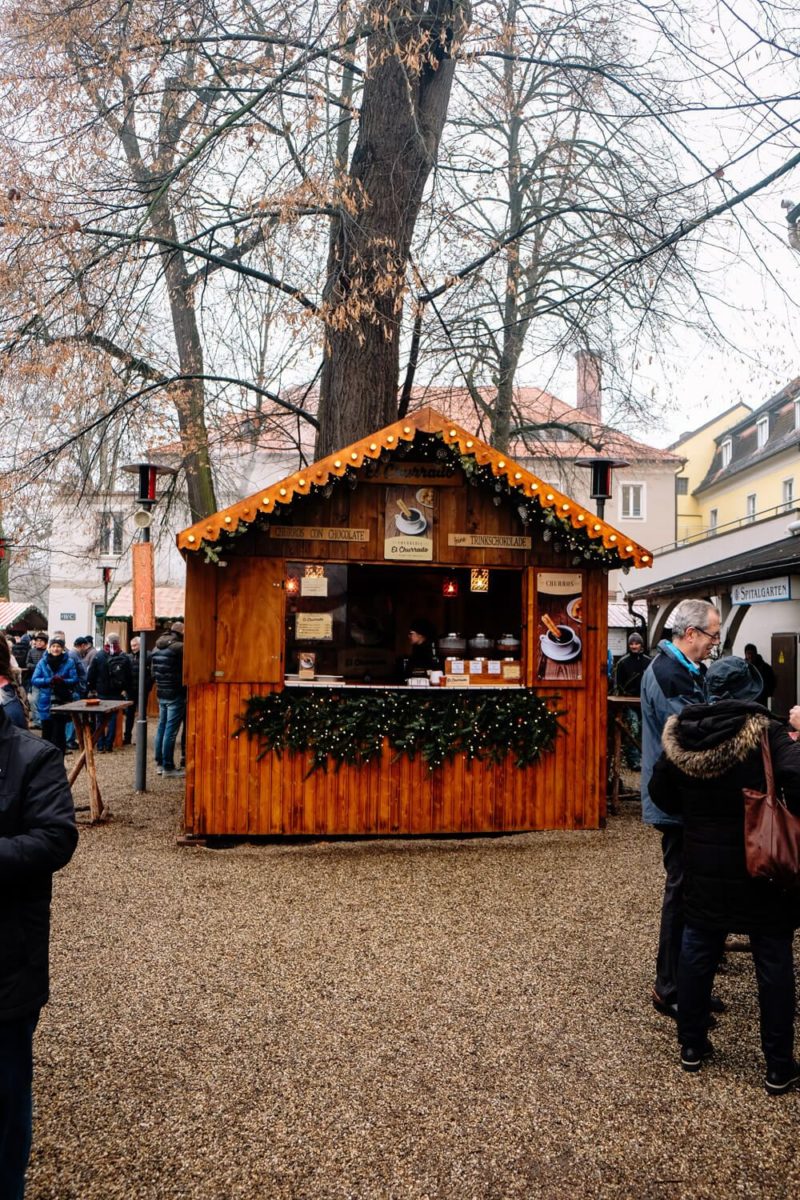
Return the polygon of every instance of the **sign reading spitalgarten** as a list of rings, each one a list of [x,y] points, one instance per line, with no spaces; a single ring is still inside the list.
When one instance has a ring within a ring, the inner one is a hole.
[[[733,585],[731,591],[731,601],[733,605],[745,605],[769,602],[792,600],[790,576],[763,580]]]

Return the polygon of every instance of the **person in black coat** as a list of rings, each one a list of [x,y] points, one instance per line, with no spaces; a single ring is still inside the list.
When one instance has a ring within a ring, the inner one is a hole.
[[[655,803],[667,813],[681,815],[684,822],[684,930],[678,969],[678,1035],[683,1069],[696,1072],[713,1050],[707,1037],[712,982],[729,930],[749,933],[758,984],[762,1046],[767,1066],[765,1086],[772,1095],[787,1091],[800,1077],[793,1049],[794,994],[793,933],[800,923],[800,893],[786,893],[767,880],[750,877],[745,864],[743,787],[766,791],[761,742],[763,732],[768,735],[777,787],[793,812],[800,813],[800,749],[784,725],[771,719],[769,712],[754,700],[763,685],[757,671],[743,659],[728,656],[712,664],[705,679],[710,703],[689,705],[666,722],[662,743],[664,748],[651,777],[650,793]]]
[[[168,633],[159,638],[150,660],[151,675],[155,683],[159,705],[159,717],[154,746],[154,755],[158,773],[167,776],[183,775],[184,771],[175,764],[174,753],[178,732],[185,717],[186,707],[186,691],[183,681],[183,622],[174,622]]]
[[[758,703],[766,707],[776,688],[776,676],[771,666],[759,653],[755,644],[745,644],[744,653],[745,660],[755,667],[762,679],[762,692],[757,698]]]
[[[49,995],[49,929],[52,875],[70,860],[78,840],[73,804],[61,754],[48,742],[11,724],[0,706],[0,1195],[21,1198],[30,1148],[33,1061],[32,1041],[39,1014]]]
[[[97,695],[100,699],[115,700],[134,698],[134,685],[130,661],[127,655],[122,652],[119,635],[112,633],[107,636],[107,642],[103,649],[95,654],[88,669],[87,680],[89,695]],[[96,744],[96,752],[112,753],[116,734],[117,713],[113,712],[110,716],[105,731]]]
[[[620,659],[615,668],[615,695],[640,697],[642,680],[645,671],[652,661],[651,657],[644,653],[644,642],[641,633],[635,632],[628,637],[628,653]]]

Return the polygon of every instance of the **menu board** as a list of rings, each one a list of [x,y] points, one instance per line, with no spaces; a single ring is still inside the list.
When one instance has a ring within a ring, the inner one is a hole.
[[[300,612],[296,614],[295,637],[297,641],[316,640],[333,640],[333,618],[332,613],[308,613]]]
[[[537,575],[538,651],[537,680],[580,681],[583,677],[583,575],[579,572],[540,571]]]

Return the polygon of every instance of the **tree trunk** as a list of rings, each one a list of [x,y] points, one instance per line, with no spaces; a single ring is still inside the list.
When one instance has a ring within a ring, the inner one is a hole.
[[[217,509],[205,418],[205,390],[202,378],[182,381],[177,392],[172,393],[177,412],[190,512],[193,522],[214,513]],[[181,374],[201,377],[204,370],[202,346],[195,309],[191,296],[191,285],[183,254],[165,246],[160,252],[168,296],[176,346]],[[175,242],[179,239],[171,213],[159,202],[152,223],[156,235]]]
[[[413,233],[429,173],[435,161],[447,111],[455,66],[451,54],[453,42],[462,32],[469,17],[459,0],[414,0],[402,4],[378,0],[373,8],[377,32],[370,38],[368,71],[363,94],[358,137],[350,168],[347,191],[332,230],[324,304],[327,326],[321,386],[317,456],[322,457],[397,418],[400,337],[406,272]]]

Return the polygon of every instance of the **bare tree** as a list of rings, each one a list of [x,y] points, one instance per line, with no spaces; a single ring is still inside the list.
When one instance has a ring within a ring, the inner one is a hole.
[[[0,18],[0,158],[3,267],[0,271],[0,365],[8,394],[49,406],[45,458],[87,436],[108,439],[124,427],[140,439],[154,427],[180,441],[194,516],[216,507],[211,447],[249,403],[264,420],[284,414],[315,433],[321,454],[396,416],[401,355],[431,374],[450,360],[473,388],[490,383],[493,437],[501,445],[523,421],[512,409],[513,386],[523,362],[554,346],[636,331],[677,317],[701,231],[722,214],[745,213],[749,197],[795,167],[800,157],[789,150],[795,86],[774,90],[740,70],[740,39],[760,48],[773,73],[798,70],[785,14],[766,0],[755,10],[720,9],[727,36],[710,47],[689,11],[628,1],[591,10],[579,0],[560,0],[546,9],[517,0],[403,0],[238,4],[231,0],[127,0],[111,10],[94,0],[67,8],[43,0],[34,8],[6,4]],[[743,130],[725,163],[709,162],[690,138],[691,124],[712,113]],[[762,165],[762,155],[786,144],[784,163]],[[299,377],[320,382],[318,407]],[[626,41],[624,23],[640,28],[639,44]]]

